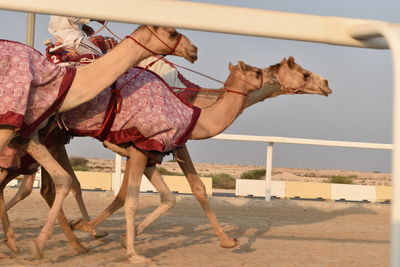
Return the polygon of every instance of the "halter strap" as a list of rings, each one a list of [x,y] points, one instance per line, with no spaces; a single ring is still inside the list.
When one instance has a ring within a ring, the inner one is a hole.
[[[307,79],[302,81],[302,83],[292,75],[288,72],[292,78],[296,80],[299,84],[301,84],[298,88],[294,89],[290,88],[287,88],[284,84],[279,81],[278,77],[276,77],[276,80],[280,86],[284,89],[284,93],[282,94],[296,94],[299,90],[304,89],[305,86],[309,80],[311,76],[311,75],[307,77]],[[283,68],[287,68],[285,64],[283,67]]]
[[[150,32],[153,35],[163,44],[168,48],[170,49],[170,50],[169,54],[173,54],[178,46],[183,36],[182,34],[178,33],[178,37],[176,42],[174,46],[172,47],[171,47],[165,42],[154,32],[147,26],[145,26]],[[131,35],[127,35],[126,38],[128,38],[132,40],[137,44],[143,48],[147,51],[154,55],[156,55],[159,53],[156,53],[141,43],[133,37]]]

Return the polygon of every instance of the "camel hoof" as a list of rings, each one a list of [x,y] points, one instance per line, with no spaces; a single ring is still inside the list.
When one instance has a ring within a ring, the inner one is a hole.
[[[82,245],[78,242],[77,243],[71,244],[72,249],[78,254],[87,253],[90,249]]]
[[[7,246],[11,251],[16,253],[19,252],[19,249],[15,241],[11,242],[10,240],[6,240],[4,241]]]
[[[220,244],[221,247],[226,248],[233,248],[239,245],[239,241],[235,238],[233,239],[229,238],[229,239],[221,241]]]
[[[152,263],[151,262],[153,261],[149,258],[147,258],[143,256],[141,256],[137,254],[130,254],[128,257],[129,261],[133,264]]]
[[[84,228],[84,225],[83,220],[81,219],[74,219],[76,220],[71,220],[69,223],[70,228],[73,230],[79,230],[86,231],[82,229]]]
[[[30,247],[31,248],[31,252],[33,257],[36,258],[40,259],[43,258],[43,254],[39,247],[38,242],[37,244],[37,240],[33,240]]]
[[[100,238],[104,237],[108,235],[108,232],[97,229],[93,229],[91,232],[91,236],[95,238]]]

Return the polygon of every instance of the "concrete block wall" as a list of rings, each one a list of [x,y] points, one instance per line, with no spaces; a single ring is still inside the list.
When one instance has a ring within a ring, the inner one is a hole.
[[[163,175],[164,180],[172,192],[184,193],[188,193],[191,194],[192,192],[189,184],[187,181],[185,176],[167,176]],[[157,192],[157,191],[147,178],[144,175],[142,178],[140,189],[141,192],[146,192],[148,191]],[[208,177],[202,177],[199,179],[201,179],[205,186],[207,195],[208,194],[212,194],[212,178]]]
[[[82,189],[88,189],[92,190],[97,189],[109,191],[112,187],[112,173],[98,172],[76,171],[75,172],[76,176],[77,176],[80,183]]]
[[[271,186],[271,196],[282,198],[296,198],[317,199],[336,200],[380,202],[392,200],[391,191],[391,187],[385,186],[367,186],[361,185],[339,184],[320,183],[302,182],[272,181]],[[265,197],[265,180],[255,180],[237,179],[235,194],[238,196],[250,196]]]

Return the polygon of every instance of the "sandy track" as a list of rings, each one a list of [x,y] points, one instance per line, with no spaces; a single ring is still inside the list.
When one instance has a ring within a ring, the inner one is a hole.
[[[154,263],[148,266],[292,266],[388,266],[389,252],[389,225],[390,205],[380,204],[366,204],[277,200],[267,203],[261,200],[252,200],[244,198],[230,198],[212,197],[212,203],[223,226],[231,235],[238,238],[241,244],[235,249],[221,249],[197,201],[191,196],[178,196],[178,203],[174,209],[151,226],[139,237],[136,243],[140,253],[153,259]],[[123,208],[103,224],[101,228],[109,232],[108,236],[102,239],[94,240],[84,233],[76,232],[84,245],[92,248],[87,254],[75,255],[68,245],[63,235],[57,226],[56,232],[47,245],[44,258],[40,260],[31,258],[29,250],[30,240],[38,234],[39,226],[43,224],[48,210],[37,191],[9,212],[22,251],[18,254],[11,254],[4,245],[0,245],[0,252],[8,254],[11,258],[0,261],[0,266],[130,266],[124,250],[120,245],[120,235],[125,231]],[[85,191],[84,197],[91,215],[95,215],[113,199],[112,193]],[[158,196],[154,194],[142,194],[140,201],[141,210],[137,219],[141,220],[158,204]],[[70,219],[77,217],[78,210],[71,196],[66,199],[65,210]],[[15,189],[6,189],[6,199],[15,193]]]

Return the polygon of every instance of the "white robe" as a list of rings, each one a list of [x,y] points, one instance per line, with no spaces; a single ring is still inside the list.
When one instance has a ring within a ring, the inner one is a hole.
[[[85,34],[82,30],[82,25],[90,23],[90,19],[69,17],[57,16],[51,16],[48,26],[48,30],[52,35],[56,41],[61,42],[66,46],[63,47],[76,51],[79,55],[86,54],[95,54],[102,55],[101,50],[96,46],[92,42],[86,38]]]

